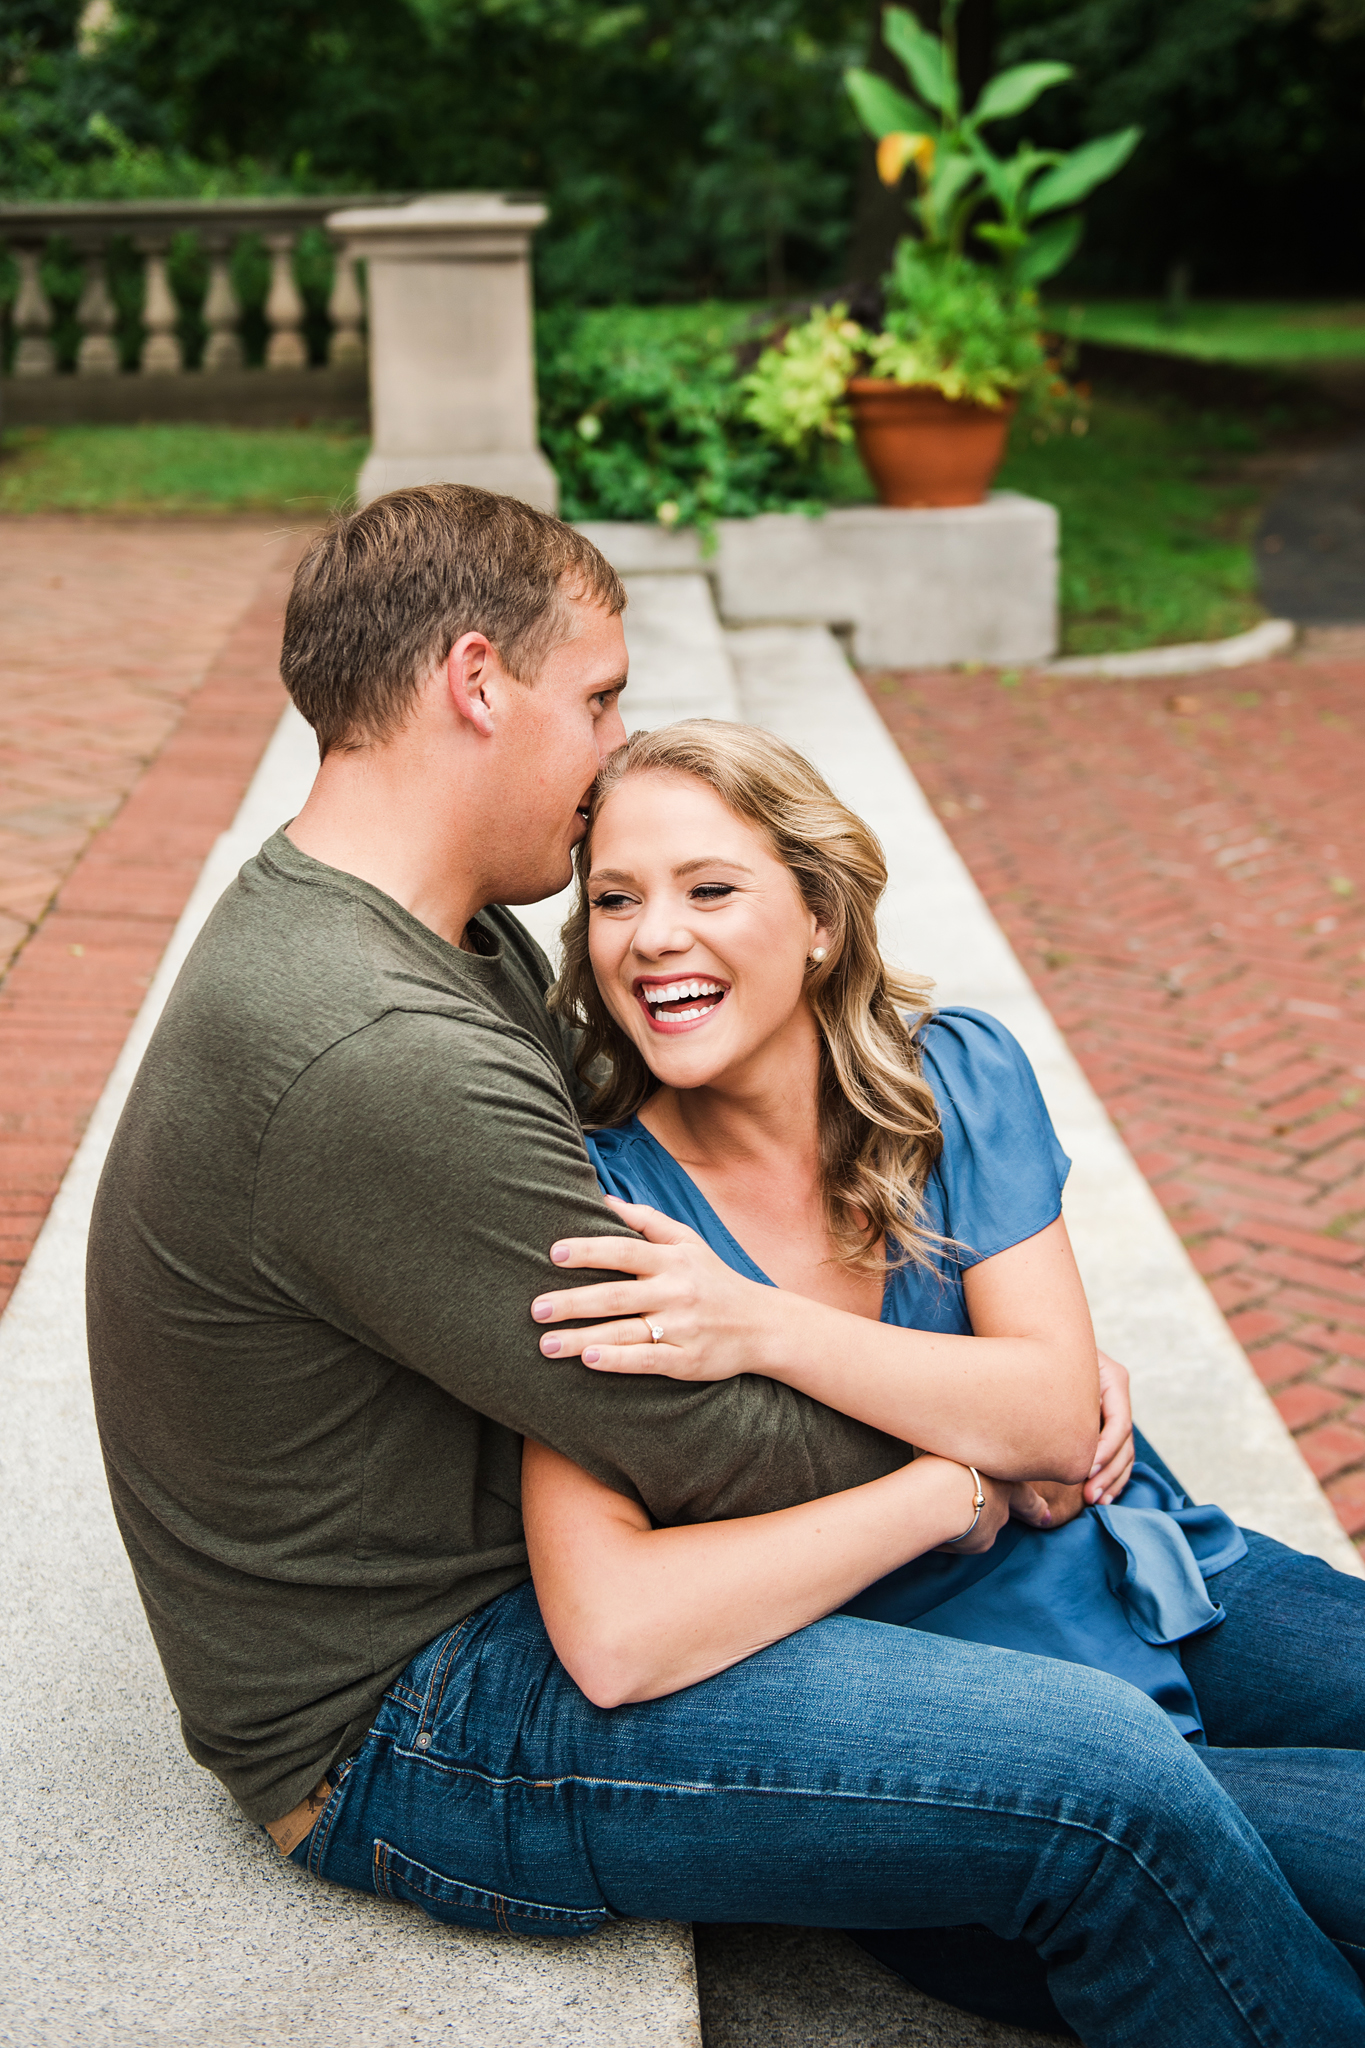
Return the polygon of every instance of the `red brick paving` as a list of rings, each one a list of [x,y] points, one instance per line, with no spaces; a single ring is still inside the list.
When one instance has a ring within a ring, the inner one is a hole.
[[[0,521],[0,924],[0,1017],[0,1309],[7,1300],[213,840],[230,821],[285,704],[276,666],[284,600],[300,540],[256,524],[175,524],[37,519]]]
[[[1306,656],[1174,683],[959,673],[868,677],[870,694],[1185,1242],[1348,1530],[1365,1542],[1365,663],[1354,643]]]

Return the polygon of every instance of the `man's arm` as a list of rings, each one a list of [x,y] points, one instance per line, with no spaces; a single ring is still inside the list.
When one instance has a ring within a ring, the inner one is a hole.
[[[563,1277],[547,1256],[556,1237],[622,1234],[596,1186],[562,1077],[530,1039],[435,1015],[393,1013],[332,1049],[295,1084],[273,1118],[260,1154],[252,1252],[257,1269],[296,1303],[390,1358],[425,1375],[476,1411],[558,1450],[618,1492],[640,1499],[660,1523],[690,1522],[767,1512],[877,1479],[907,1462],[907,1446],[771,1380],[745,1377],[718,1383],[684,1384],[653,1377],[611,1382],[577,1364],[542,1357],[531,1299]]]

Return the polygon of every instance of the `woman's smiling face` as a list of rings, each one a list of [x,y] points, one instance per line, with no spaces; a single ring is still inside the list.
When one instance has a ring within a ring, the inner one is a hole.
[[[736,1071],[795,1032],[804,1038],[815,1028],[804,995],[808,955],[827,935],[764,837],[730,810],[707,784],[690,775],[649,770],[627,776],[604,801],[593,823],[588,891],[590,960],[597,983],[610,1012],[664,1085],[682,1089],[706,1086]]]

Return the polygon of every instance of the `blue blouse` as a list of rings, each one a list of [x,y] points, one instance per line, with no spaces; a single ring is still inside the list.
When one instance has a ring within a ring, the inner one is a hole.
[[[1193,1506],[1154,1466],[1139,1461],[1118,1505],[1088,1509],[1060,1530],[1039,1532],[1011,1521],[985,1554],[965,1558],[936,1552],[913,1561],[855,1597],[844,1612],[1108,1670],[1149,1693],[1188,1737],[1203,1740],[1198,1707],[1180,1661],[1178,1642],[1221,1623],[1224,1611],[1210,1600],[1203,1581],[1246,1554],[1242,1534],[1218,1508]],[[926,1268],[907,1264],[890,1272],[884,1289],[880,1320],[899,1327],[971,1335],[962,1276],[965,1269],[1037,1234],[1057,1218],[1070,1161],[1060,1147],[1031,1066],[1012,1034],[983,1012],[961,1008],[937,1011],[920,1034],[923,1071],[938,1104],[944,1145],[924,1189],[924,1222],[948,1243]],[[773,1284],[736,1241],[691,1178],[639,1122],[590,1134],[588,1148],[605,1192],[650,1205],[691,1226],[736,1271],[762,1284]]]

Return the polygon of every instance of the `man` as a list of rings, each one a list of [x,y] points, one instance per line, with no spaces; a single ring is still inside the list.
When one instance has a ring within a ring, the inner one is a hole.
[[[323,754],[305,810],[249,863],[211,917],[168,1003],[110,1151],[90,1235],[90,1345],[99,1421],[116,1512],[190,1748],[296,1861],[325,1877],[420,1903],[438,1917],[517,1931],[581,1932],[615,1913],[905,1927],[979,1922],[1040,1952],[1059,2006],[1088,2042],[1365,2041],[1358,1984],[1300,1908],[1253,1830],[1144,1695],[1083,1670],[844,1619],[819,1623],[687,1694],[604,1713],[579,1695],[549,1650],[528,1583],[518,1504],[520,1437],[541,1437],[666,1522],[760,1512],[876,1478],[904,1462],[906,1447],[765,1380],[607,1379],[539,1353],[529,1303],[559,1277],[547,1254],[557,1237],[622,1234],[597,1194],[576,1123],[568,1051],[544,1006],[545,962],[507,909],[563,887],[597,764],[622,738],[623,588],[597,550],[555,519],[475,490],[436,486],[383,499],[322,535],[300,568],[288,610],[282,670]]]

